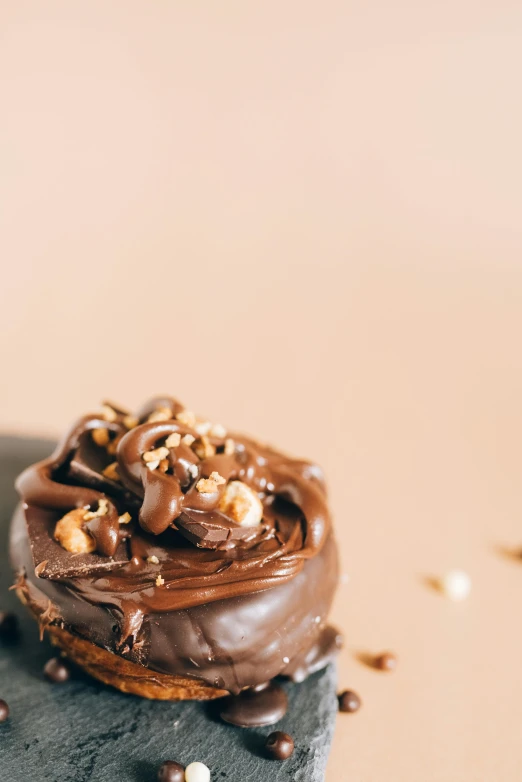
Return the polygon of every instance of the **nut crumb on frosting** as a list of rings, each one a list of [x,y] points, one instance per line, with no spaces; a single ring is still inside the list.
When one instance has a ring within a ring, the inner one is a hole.
[[[156,586],[162,586],[165,582],[161,575],[158,575],[155,580]]]
[[[220,500],[218,506],[220,510],[234,521],[242,526],[256,526],[261,522],[263,515],[263,506],[258,496],[248,485],[241,481],[236,480],[230,482],[226,487]]]
[[[168,447],[163,446],[143,453],[142,457],[144,462],[153,462],[157,460],[158,462],[168,457],[169,453]]]
[[[168,448],[175,448],[179,446],[181,441],[181,436],[179,432],[174,432],[168,436],[165,442],[165,446]]]
[[[112,455],[116,454],[119,444],[123,436],[122,434],[118,434],[118,435],[107,443],[106,449],[108,454]]]
[[[203,435],[194,447],[194,451],[199,458],[203,460],[203,459],[210,458],[215,455],[216,451],[215,447],[211,444],[207,436]]]
[[[103,447],[107,446],[109,442],[109,431],[105,428],[94,428],[91,433],[92,438],[97,445]]]
[[[172,419],[172,412],[170,408],[166,407],[160,407],[150,414],[147,419],[148,423],[166,421]]]
[[[153,564],[159,564],[159,560],[157,556],[155,555],[151,555],[147,557],[147,562]]]
[[[114,481],[119,481],[118,466],[118,462],[113,462],[107,466],[103,471],[103,475],[107,478]]]
[[[215,471],[213,471],[207,479],[201,478],[196,485],[196,489],[201,493],[213,493],[217,490],[219,486],[225,484],[226,482],[225,478]]]
[[[116,421],[118,416],[116,411],[108,404],[104,404],[102,407],[102,417],[107,421],[112,423]]]
[[[130,513],[126,512],[119,516],[118,520],[120,524],[127,524],[131,521],[131,517]]]
[[[183,410],[176,414],[176,419],[181,423],[186,426],[190,427],[194,427],[196,421],[196,417],[194,413],[187,410]]]
[[[85,512],[83,517],[85,521],[92,520],[92,519],[101,517],[108,514],[109,508],[109,501],[105,498],[101,498],[98,503],[98,507],[96,511],[89,511]]]
[[[81,554],[92,553],[96,547],[95,541],[88,533],[83,530],[83,525],[86,519],[86,514],[85,509],[80,508],[71,511],[64,516],[57,522],[54,532],[54,537],[63,549],[73,554]]]
[[[209,434],[212,424],[208,421],[199,421],[194,424],[194,430],[201,436]]]
[[[235,452],[235,443],[233,439],[229,438],[228,437],[225,441],[224,452],[226,455],[233,455]]]
[[[138,425],[139,421],[139,420],[136,416],[130,415],[125,415],[123,419],[123,425],[129,430],[134,428]]]
[[[224,426],[218,423],[213,423],[210,430],[210,435],[217,438],[225,438],[227,433],[227,432]]]
[[[193,435],[189,434],[185,434],[181,440],[182,443],[190,447],[195,441],[196,438]]]

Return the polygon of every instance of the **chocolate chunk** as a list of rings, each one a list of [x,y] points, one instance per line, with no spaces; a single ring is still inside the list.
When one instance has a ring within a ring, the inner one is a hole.
[[[65,514],[29,506],[25,511],[25,514],[36,575],[41,578],[47,578],[53,580],[58,580],[109,572],[120,567],[129,561],[126,542],[121,540],[113,557],[105,557],[96,552],[85,554],[72,554],[64,549],[54,540],[53,535],[56,522]]]
[[[294,748],[294,742],[292,738],[289,734],[279,731],[275,731],[268,736],[265,746],[267,755],[273,759],[278,760],[285,760],[293,754]]]
[[[53,683],[62,683],[66,681],[70,678],[70,670],[61,658],[56,657],[48,660],[44,667],[43,671],[46,678]]]
[[[19,632],[17,616],[11,612],[0,611],[0,639],[5,640],[13,640],[17,638]]]
[[[345,690],[338,696],[339,708],[341,712],[351,713],[355,712],[359,709],[361,705],[361,701],[358,695],[353,691],[349,690]]]
[[[175,761],[166,760],[159,768],[157,778],[158,782],[184,782],[185,778],[185,774],[184,767]]]
[[[271,683],[245,690],[238,695],[234,695],[221,699],[220,717],[225,721],[240,727],[258,727],[273,724],[281,719],[286,712],[288,703],[286,692],[276,684]]]
[[[9,709],[8,705],[4,700],[0,699],[0,723],[4,722],[8,719],[9,713]]]
[[[110,479],[103,475],[103,471],[109,464],[115,460],[115,456],[111,456],[103,449],[96,445],[92,439],[91,432],[89,431],[81,435],[78,447],[68,467],[67,476],[71,483],[77,483],[105,493],[123,493],[123,487],[117,482]]]
[[[398,661],[396,655],[391,652],[384,652],[375,658],[374,663],[374,667],[380,670],[390,672],[394,670],[397,666]]]
[[[180,532],[191,542],[201,548],[216,549],[222,548],[242,542],[253,541],[265,532],[265,526],[261,524],[254,527],[244,527],[234,522],[217,510],[200,511],[189,509],[184,509],[183,513],[177,518],[175,523]]]

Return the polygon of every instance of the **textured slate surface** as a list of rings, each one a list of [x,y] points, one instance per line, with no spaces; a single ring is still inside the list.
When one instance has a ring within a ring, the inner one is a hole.
[[[214,708],[208,704],[151,702],[110,689],[77,672],[69,683],[50,685],[42,677],[42,666],[52,653],[48,642],[39,643],[36,624],[27,614],[12,592],[6,592],[13,579],[6,555],[8,521],[17,500],[12,485],[15,476],[29,463],[49,454],[51,443],[0,436],[0,609],[14,609],[21,620],[22,637],[16,645],[0,645],[0,694],[10,705],[11,719],[0,727],[0,778],[9,782],[146,782],[154,782],[158,765],[165,759],[174,759],[184,764],[197,760],[207,763],[212,773],[212,782],[322,782],[337,711],[334,668],[317,674],[301,685],[287,685],[289,696],[289,714],[275,727],[294,736],[296,750],[292,758],[282,763],[265,759],[262,751],[265,737],[275,728],[241,729],[226,725],[215,717]]]

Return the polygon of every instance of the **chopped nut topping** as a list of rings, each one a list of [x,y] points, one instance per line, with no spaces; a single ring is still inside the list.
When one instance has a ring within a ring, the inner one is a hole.
[[[189,473],[193,479],[197,478],[199,472],[198,468],[196,464],[193,464],[189,465],[188,470]]]
[[[129,430],[134,428],[138,425],[139,421],[139,420],[136,416],[130,415],[126,415],[123,419],[123,423],[125,427]]]
[[[103,475],[107,478],[114,481],[118,481],[120,477],[118,473],[118,462],[113,462],[106,467],[103,471]]]
[[[246,484],[241,481],[231,481],[226,487],[221,498],[218,506],[220,510],[234,521],[242,526],[255,526],[261,522],[263,515],[263,506],[257,494]]]
[[[222,485],[226,483],[226,481],[217,471],[213,471],[208,479],[200,479],[196,485],[196,489],[201,493],[213,493],[217,491],[219,485]]]
[[[146,462],[146,467],[151,471],[152,471],[156,470],[160,463],[160,460],[154,460],[156,461],[152,461]]]
[[[200,421],[195,424],[193,428],[194,428],[196,432],[200,435],[207,435],[210,431],[212,424],[208,421]]]
[[[194,427],[196,420],[195,414],[192,412],[187,410],[183,410],[176,415],[176,419],[181,423],[189,427]]]
[[[83,511],[84,513],[83,519],[86,521],[103,516],[108,514],[109,506],[108,500],[105,498],[101,498],[98,503],[98,509],[95,511]]]
[[[227,433],[225,427],[218,423],[214,423],[216,424],[212,424],[210,431],[210,435],[217,438],[225,438]]]
[[[169,467],[169,462],[167,458],[160,460],[159,465],[158,464],[159,469],[162,473],[166,473],[168,471]]]
[[[155,581],[157,587],[158,586],[162,586],[165,582],[161,575],[158,575]]]
[[[153,564],[159,564],[159,560],[157,556],[153,555],[147,557],[147,562]]]
[[[54,538],[65,550],[73,554],[84,554],[93,552],[96,547],[95,541],[88,533],[83,530],[83,526],[85,519],[85,509],[82,508],[73,510],[68,513],[57,522],[54,532]]]
[[[200,441],[195,445],[193,450],[200,459],[204,459],[209,458],[215,455],[216,451],[215,447],[211,444],[208,438],[204,434],[200,439]]]
[[[123,436],[122,434],[119,434],[107,444],[106,448],[108,455],[112,455],[116,454],[118,446]]]
[[[174,448],[179,446],[181,441],[181,436],[179,432],[174,432],[169,435],[165,442],[165,446],[168,448]]]
[[[164,407],[160,407],[148,416],[147,422],[158,422],[170,420],[172,419],[172,412],[170,408]]]
[[[109,443],[109,433],[107,429],[103,428],[97,428],[92,430],[91,434],[92,438],[97,445],[104,447]]]
[[[158,460],[158,462],[163,459],[167,458],[169,455],[169,449],[164,446],[159,447],[159,448],[152,450],[143,453],[142,457],[145,462],[152,462]]]
[[[227,455],[231,455],[235,453],[235,443],[233,439],[229,438],[228,437],[225,441],[224,453]]]
[[[120,516],[118,520],[120,524],[127,524],[131,521],[131,517],[130,513],[126,512]]]
[[[109,422],[115,422],[117,419],[117,413],[109,404],[104,404],[102,407],[102,412],[101,414],[104,419]]]
[[[186,445],[190,447],[195,441],[196,438],[192,435],[191,434],[187,434],[182,437],[181,442]]]

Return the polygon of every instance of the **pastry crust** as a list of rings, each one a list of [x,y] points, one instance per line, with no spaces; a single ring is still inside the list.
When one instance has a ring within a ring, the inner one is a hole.
[[[67,631],[59,626],[50,624],[44,627],[49,636],[51,643],[59,648],[65,656],[93,677],[123,692],[140,696],[148,699],[178,701],[187,700],[210,700],[230,694],[225,690],[214,688],[197,679],[160,673],[125,659]],[[41,613],[28,603],[27,596],[21,588],[16,591],[20,599],[26,604],[33,615],[41,622]]]

